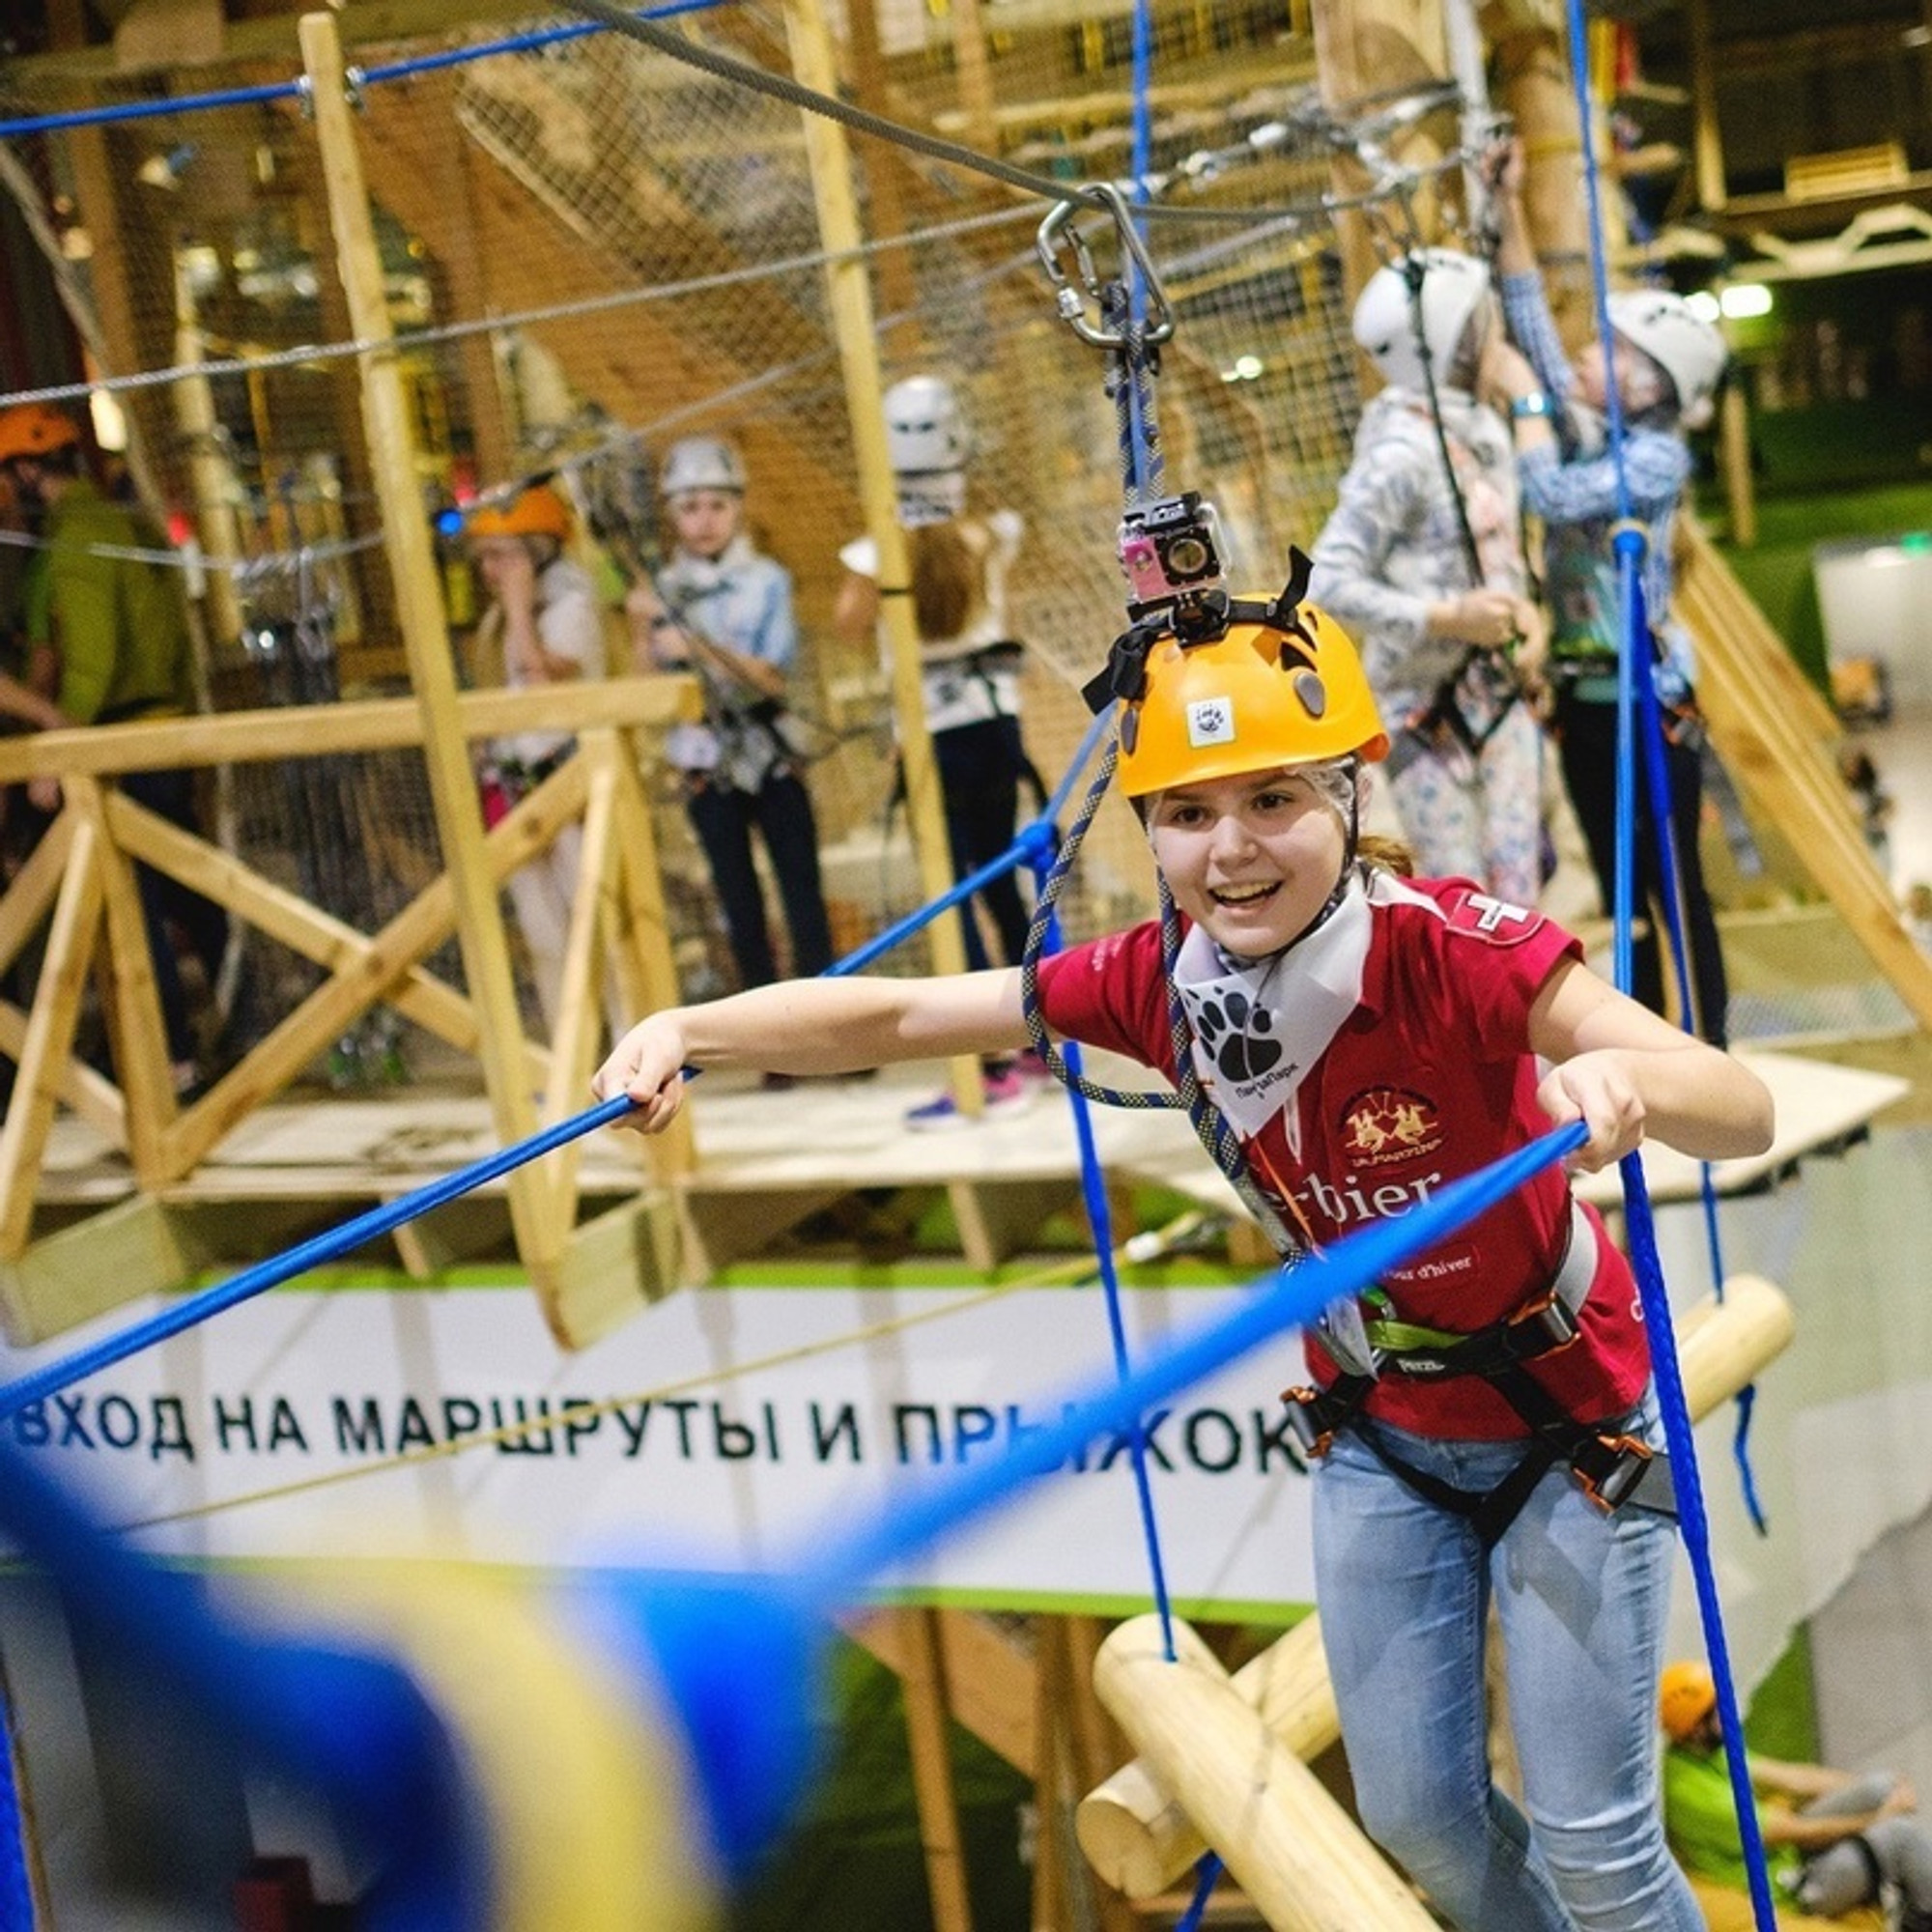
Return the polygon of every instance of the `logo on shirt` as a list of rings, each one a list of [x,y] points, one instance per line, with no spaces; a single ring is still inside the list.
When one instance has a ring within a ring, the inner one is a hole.
[[[1342,1122],[1341,1143],[1351,1158],[1365,1167],[1378,1167],[1429,1155],[1443,1144],[1444,1132],[1436,1108],[1431,1100],[1408,1090],[1381,1087],[1365,1091],[1350,1102]]]
[[[1284,1050],[1279,1040],[1271,1037],[1274,1022],[1271,1009],[1252,1003],[1244,993],[1233,989],[1188,1001],[1198,1039],[1218,1072],[1226,1080],[1238,1086],[1260,1078],[1280,1064]]]
[[[1479,934],[1497,944],[1511,945],[1538,931],[1543,922],[1541,913],[1479,892],[1457,894],[1449,908],[1449,924],[1456,930]]]
[[[1236,735],[1232,697],[1221,696],[1190,701],[1186,707],[1189,747],[1195,748],[1232,743]]]

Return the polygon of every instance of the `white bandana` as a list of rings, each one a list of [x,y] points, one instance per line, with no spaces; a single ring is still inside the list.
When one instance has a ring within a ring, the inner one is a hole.
[[[1290,1147],[1299,1157],[1299,1114],[1293,1104],[1301,1083],[1359,1003],[1372,928],[1369,898],[1358,873],[1351,877],[1340,904],[1320,929],[1272,959],[1232,965],[1202,926],[1187,933],[1176,963],[1176,981],[1193,1033],[1196,1071],[1217,1106],[1243,1138],[1252,1139],[1283,1110]]]

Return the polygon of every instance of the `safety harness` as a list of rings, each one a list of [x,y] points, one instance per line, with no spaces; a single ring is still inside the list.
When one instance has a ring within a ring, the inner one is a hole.
[[[1668,1458],[1630,1433],[1612,1433],[1570,1415],[1529,1372],[1526,1365],[1571,1347],[1580,1332],[1578,1315],[1598,1262],[1595,1230],[1579,1205],[1573,1203],[1565,1256],[1550,1286],[1489,1327],[1467,1334],[1430,1328],[1383,1314],[1364,1321],[1377,1374],[1343,1373],[1324,1390],[1299,1386],[1284,1392],[1290,1427],[1309,1458],[1325,1455],[1337,1432],[1350,1426],[1391,1473],[1429,1503],[1467,1520],[1486,1552],[1501,1539],[1546,1472],[1566,1464],[1591,1501],[1607,1514],[1628,1503],[1668,1516],[1676,1515]],[[1404,1461],[1359,1414],[1381,1373],[1435,1381],[1478,1375],[1493,1386],[1532,1432],[1523,1457],[1501,1482],[1487,1492],[1463,1491]],[[1387,1307],[1387,1296],[1378,1291],[1370,1299]]]

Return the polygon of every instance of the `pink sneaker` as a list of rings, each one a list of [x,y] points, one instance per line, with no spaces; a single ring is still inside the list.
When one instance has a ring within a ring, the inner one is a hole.
[[[1028,1047],[1015,1057],[1014,1069],[1024,1081],[1037,1084],[1052,1084],[1056,1077],[1043,1057],[1036,1048]]]
[[[1032,1105],[1036,1091],[1015,1065],[996,1073],[985,1074],[982,1083],[985,1117],[1000,1118],[1023,1112]]]

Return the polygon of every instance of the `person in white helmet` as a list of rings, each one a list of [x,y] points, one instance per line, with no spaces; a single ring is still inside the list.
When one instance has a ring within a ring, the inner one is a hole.
[[[639,577],[625,602],[639,668],[696,670],[705,693],[705,722],[676,725],[667,739],[667,755],[683,774],[687,810],[714,877],[740,983],[746,988],[771,983],[780,977],[753,855],[753,834],[763,840],[782,904],[795,977],[815,977],[833,964],[833,945],[821,883],[816,823],[782,701],[799,648],[790,576],[780,563],[756,550],[743,525],[747,475],[738,450],[719,438],[695,435],[670,445],[658,479],[674,535],[673,554],[655,578]]]
[[[1542,615],[1532,602],[1520,525],[1515,459],[1507,423],[1479,393],[1486,352],[1502,331],[1488,270],[1453,248],[1427,248],[1379,269],[1364,287],[1353,311],[1353,335],[1386,383],[1365,409],[1336,506],[1314,546],[1311,593],[1356,634],[1378,703],[1395,728],[1389,765],[1393,807],[1425,873],[1470,878],[1507,902],[1534,905],[1543,880],[1543,730],[1523,690],[1536,674],[1544,636]]]
[[[889,454],[896,480],[898,520],[909,535],[912,602],[922,645],[923,709],[938,770],[954,875],[964,877],[1005,854],[1015,838],[1022,780],[1040,789],[1022,744],[1019,715],[1020,654],[1008,610],[1007,582],[1024,531],[1019,514],[1004,507],[980,516],[967,511],[968,428],[951,384],[923,374],[896,383],[884,397]],[[834,621],[840,636],[855,643],[873,636],[880,609],[878,550],[864,536],[839,552],[847,571]],[[976,895],[989,918],[1007,966],[1020,963],[1030,918],[1016,878],[1009,870]],[[1020,1062],[994,1060],[985,1066],[984,1098],[988,1113],[1017,1112],[1032,1100],[1037,1064],[1029,1055]],[[964,1125],[966,1119],[947,1094],[910,1113],[907,1126],[923,1131]],[[992,963],[973,909],[964,906],[961,919],[967,965],[979,971]]]
[[[1690,642],[1671,615],[1673,519],[1691,471],[1685,432],[1709,422],[1726,356],[1722,337],[1679,297],[1662,290],[1624,291],[1609,298],[1610,341],[1591,343],[1572,366],[1550,316],[1521,200],[1520,146],[1510,145],[1498,168],[1501,294],[1510,333],[1520,354],[1498,351],[1493,377],[1515,425],[1524,503],[1545,526],[1545,576],[1551,619],[1549,669],[1553,724],[1565,778],[1606,910],[1613,906],[1620,612],[1612,532],[1620,512],[1618,463],[1626,479],[1632,515],[1646,528],[1641,583],[1656,689],[1665,716],[1671,826],[1698,1033],[1717,1045],[1727,1039],[1728,980],[1698,850],[1704,733],[1695,706]],[[1647,927],[1634,950],[1634,992],[1656,1011],[1665,1009],[1661,947],[1665,910],[1650,800],[1639,779],[1633,880],[1636,912]],[[1604,412],[1613,384],[1624,427],[1620,450],[1606,448]]]

